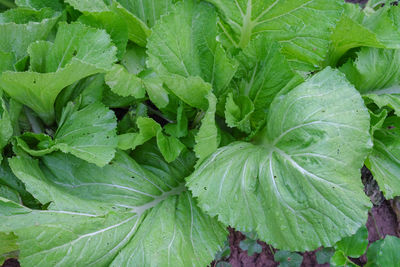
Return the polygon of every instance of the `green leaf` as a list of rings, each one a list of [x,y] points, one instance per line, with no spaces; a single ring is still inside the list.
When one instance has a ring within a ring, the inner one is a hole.
[[[200,128],[198,132],[195,137],[195,141],[196,143],[193,150],[195,151],[197,157],[201,160],[213,153],[217,150],[220,141],[218,137],[218,129],[216,125],[215,118],[216,106],[217,100],[215,96],[211,93],[207,96],[209,105],[203,119],[202,119]]]
[[[364,46],[380,48],[399,48],[400,36],[393,20],[393,12],[398,13],[400,9],[388,5],[375,11],[367,8],[363,10],[358,6],[353,4],[345,4],[345,11],[336,26],[331,37],[331,41],[329,57],[327,60],[328,64],[335,66],[340,58],[348,51],[353,48]]]
[[[37,207],[37,201],[33,198],[31,194],[27,192],[23,184],[12,172],[8,164],[8,160],[4,160],[1,162],[0,169],[0,186],[4,185],[5,186],[9,188],[14,192],[18,192],[18,202],[23,202],[25,206],[32,207]]]
[[[16,238],[18,238],[12,233],[1,233],[0,231],[0,264],[4,264],[3,263],[9,256],[10,258],[14,256],[13,254],[17,254],[18,246],[16,242]]]
[[[0,197],[8,199],[18,203],[22,202],[21,201],[21,200],[18,193],[14,190],[7,186],[3,185],[0,184]],[[0,254],[1,256],[1,252]]]
[[[130,73],[122,66],[118,64],[115,64],[111,71],[106,74],[105,79],[106,84],[110,87],[112,92],[124,97],[130,96],[134,96],[136,98],[144,98],[145,94],[145,89],[141,79],[135,75]]]
[[[89,13],[94,13],[106,11],[109,9],[105,1],[101,0],[65,0],[65,2],[69,4],[76,9],[82,12]]]
[[[7,145],[9,140],[13,134],[13,130],[9,113],[3,100],[1,90],[0,93],[0,163],[2,159],[2,152],[3,148]]]
[[[274,256],[274,260],[280,263],[280,265],[278,266],[285,267],[300,267],[302,263],[304,257],[299,254],[294,252],[284,251],[280,250],[282,251],[277,251]]]
[[[21,253],[19,259],[22,265],[31,265],[52,266],[60,263],[70,266],[82,266],[86,265],[99,266],[185,266],[189,264],[195,266],[203,266],[209,263],[226,238],[227,232],[216,220],[202,213],[191,196],[182,183],[184,179],[192,170],[194,158],[190,153],[186,153],[178,160],[168,164],[162,158],[161,154],[151,145],[135,153],[138,163],[124,153],[119,153],[111,165],[100,168],[81,160],[62,153],[55,153],[43,157],[42,163],[26,158],[12,158],[12,165],[17,174],[37,197],[45,202],[51,199],[49,210],[30,210],[11,202],[0,199],[0,218],[2,222],[2,231],[13,232],[17,235]],[[110,212],[98,217],[105,212]]]
[[[390,120],[386,121],[382,128],[375,131],[374,136],[374,147],[365,164],[370,170],[378,184],[380,189],[388,200],[400,195],[400,180],[398,174],[400,170],[400,119],[397,117]]]
[[[64,111],[59,127],[56,132],[54,138],[54,142],[49,136],[42,134],[27,133],[17,138],[17,144],[26,152],[34,156],[42,156],[50,153],[56,150],[60,150],[66,153],[70,153],[89,162],[99,166],[103,166],[109,163],[113,159],[117,145],[116,129],[117,125],[116,119],[114,113],[100,103],[93,103],[80,110],[71,110],[67,107]]]
[[[139,117],[136,122],[139,129],[139,132],[123,134],[118,137],[118,148],[125,150],[130,149],[134,149],[138,146],[143,144],[152,138],[156,137],[158,147],[164,158],[168,163],[174,161],[179,155],[185,147],[176,137],[170,136],[165,135],[162,131],[162,127],[156,122],[153,119],[144,117]]]
[[[362,226],[354,235],[347,237],[346,237],[341,240],[335,245],[335,249],[338,250],[342,251],[345,256],[348,257],[357,258],[364,254],[367,248],[368,244],[368,231],[366,227]]]
[[[116,55],[118,59],[121,59],[125,52],[128,40],[128,35],[127,26],[125,22],[116,14],[110,11],[103,11],[105,12],[93,13],[85,14],[79,17],[78,21],[86,25],[97,28],[105,29],[110,36],[113,42],[118,49],[117,55]]]
[[[343,252],[339,250],[340,251],[335,251],[335,252],[331,258],[331,262],[330,260],[331,265],[336,266],[346,266],[346,265],[348,262],[348,260],[346,256]]]
[[[8,95],[31,108],[41,117],[46,124],[51,124],[54,120],[54,103],[56,98],[63,88],[85,77],[111,69],[112,64],[115,60],[115,56],[116,48],[113,46],[109,37],[103,30],[97,30],[83,25],[79,23],[68,24],[64,23],[60,23],[55,41],[52,43],[43,41],[34,43],[29,47],[29,52],[31,59],[31,66],[29,71],[25,72],[4,72],[0,78],[0,85]]]
[[[151,34],[151,30],[149,28],[146,23],[141,20],[136,16],[115,0],[113,0],[110,9],[114,12],[123,20],[124,20],[128,27],[128,39],[142,47],[146,46],[147,41],[147,37]]]
[[[394,114],[395,114],[400,117],[400,91],[399,89],[399,93],[393,94],[370,94],[364,95],[364,98],[372,101],[380,108],[389,107],[389,108],[394,110]]]
[[[255,231],[260,239],[277,248],[295,251],[311,250],[321,246],[332,246],[343,237],[353,234],[365,223],[370,202],[363,192],[363,187],[359,177],[364,160],[371,148],[371,139],[369,133],[369,115],[358,92],[349,84],[340,72],[327,68],[285,95],[275,99],[268,114],[267,126],[263,134],[264,142],[258,145],[242,142],[235,142],[219,149],[200,164],[192,175],[188,177],[187,183],[194,196],[198,197],[201,208],[212,216],[217,216],[220,221],[242,231]]]
[[[164,126],[164,130],[169,134],[177,138],[179,138],[187,136],[188,132],[188,119],[185,112],[185,105],[181,102],[177,110],[177,116],[176,123],[171,123]]]
[[[238,57],[238,59],[241,64],[237,74],[239,76],[238,83],[238,90],[241,95],[248,96],[254,103],[255,112],[259,114],[253,120],[258,121],[260,116],[265,116],[267,110],[276,95],[286,93],[304,81],[302,77],[294,72],[290,67],[287,61],[280,51],[280,48],[278,44],[269,40],[266,36],[259,36],[253,39]]]
[[[329,263],[335,251],[333,248],[324,248],[322,249],[317,251],[316,254],[316,259],[318,264],[322,264]]]
[[[27,153],[33,156],[39,157],[50,153],[56,150],[56,147],[54,147],[54,142],[50,136],[43,134],[37,134],[29,132],[27,132],[22,135],[17,137],[16,136],[17,145]]]
[[[241,250],[247,251],[248,256],[252,256],[256,253],[261,253],[262,251],[262,246],[256,242],[258,241],[256,240],[254,240],[247,238],[244,240],[240,241],[239,246]]]
[[[160,130],[156,135],[157,139],[157,143],[158,147],[164,158],[168,163],[174,161],[179,155],[183,150],[185,147],[176,137],[164,135]]]
[[[198,4],[193,0],[188,0],[177,4],[175,10],[170,14],[162,17],[153,29],[153,32],[148,41],[148,50],[149,58],[148,65],[155,70],[173,93],[188,104],[194,107],[206,109],[207,105],[206,97],[211,90],[212,87],[214,94],[218,97],[226,92],[227,86],[232,78],[236,70],[236,63],[228,57],[223,49],[216,39],[217,35],[217,18],[216,13],[213,7],[203,2]]]
[[[363,94],[370,94],[374,93],[379,94],[395,92],[394,88],[397,88],[400,83],[400,50],[369,48],[363,47],[357,54],[357,59],[354,61],[350,60],[345,63],[340,69],[346,76],[349,81]],[[400,93],[398,89],[396,93]]]
[[[380,267],[389,266],[397,266],[400,262],[400,255],[398,252],[400,244],[400,238],[391,235],[387,235],[384,240],[379,240],[371,244],[367,252],[367,257],[368,261],[367,266],[376,266]]]
[[[388,114],[388,112],[386,109],[382,109],[380,113],[378,114],[376,114],[372,112],[369,110],[371,121],[371,131],[370,129],[371,136],[373,136],[376,130],[381,129],[386,118]]]
[[[116,118],[113,112],[103,105],[99,103],[94,103],[80,110],[67,114],[63,122],[59,127],[54,138],[56,147],[65,153],[70,153],[80,158],[99,166],[103,166],[110,162],[114,156],[117,145],[116,130]]]
[[[249,44],[252,39],[261,34],[265,35],[270,40],[279,41],[282,47],[282,51],[292,65],[297,69],[308,71],[319,67],[327,56],[329,41],[331,30],[335,23],[342,13],[342,1],[307,0],[295,1],[297,2],[271,0],[267,1],[259,0],[239,0],[234,3],[229,0],[207,0],[215,5],[218,9],[221,15],[223,22],[219,24],[224,34],[236,47],[244,48]],[[315,23],[315,18],[318,18],[318,23]]]
[[[14,56],[15,63],[27,55],[27,49],[30,44],[38,40],[45,40],[59,19],[61,14],[48,8],[45,8],[38,11],[26,8],[15,8],[17,9],[12,9],[0,14],[0,50],[4,53],[10,53]]]
[[[46,7],[49,7],[53,9],[58,11],[62,10],[62,5],[59,0],[15,0],[15,4],[16,4],[21,7],[28,7],[30,8],[39,10]]]
[[[238,96],[235,100],[233,94],[229,94],[226,101],[225,106],[225,116],[226,122],[229,127],[235,127],[242,131],[246,133],[251,133],[250,117],[254,111],[254,105],[250,98],[244,95]]]

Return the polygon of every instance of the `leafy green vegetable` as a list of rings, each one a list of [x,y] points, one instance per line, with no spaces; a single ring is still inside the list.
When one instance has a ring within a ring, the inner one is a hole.
[[[76,110],[73,106],[71,110],[67,109],[72,106],[68,106],[63,114],[53,141],[49,136],[41,134],[41,135],[29,133],[23,135],[17,138],[19,146],[28,153],[34,156],[42,156],[50,153],[56,150],[60,150],[66,153],[70,153],[89,162],[94,163],[99,166],[104,166],[113,159],[117,145],[116,128],[116,119],[114,115],[110,110],[99,103],[94,103],[80,110]],[[31,148],[32,144],[37,149]]]
[[[341,14],[341,10],[342,1],[305,0],[297,1],[281,1],[271,0],[267,1],[257,0],[239,0],[234,2],[227,0],[207,0],[215,5],[221,14],[223,20],[218,23],[226,39],[236,47],[245,48],[255,36],[261,35],[266,35],[268,39],[279,41],[282,47],[282,51],[295,68],[303,70],[308,70],[318,68],[327,55],[328,50],[329,38],[332,27]],[[318,23],[314,23],[316,18],[318,18]]]
[[[109,36],[103,31],[90,28],[79,23],[70,24],[60,23],[55,41],[53,43],[46,41],[36,42],[31,44],[28,50],[31,59],[30,70],[26,72],[13,72],[7,71],[2,74],[0,78],[0,85],[8,95],[31,108],[41,117],[46,124],[50,124],[55,120],[54,107],[54,103],[56,98],[63,88],[83,78],[96,73],[103,72],[111,69],[111,65],[115,60],[115,55],[116,49],[111,43]]]
[[[156,71],[174,94],[191,106],[205,109],[207,105],[206,95],[212,90],[217,97],[225,93],[227,86],[234,74],[236,69],[236,63],[230,59],[216,39],[217,35],[217,16],[214,8],[204,2],[198,3],[192,0],[188,0],[177,4],[174,12],[161,18],[160,22],[153,28],[153,32],[149,39],[148,46],[149,60],[148,64]],[[179,35],[175,34],[180,31]]]
[[[31,210],[9,201],[0,202],[0,214],[3,231],[11,231],[17,234],[19,243],[23,252],[20,256],[21,263],[29,265],[43,264],[47,266],[56,264],[79,265],[85,264],[101,266],[109,264],[116,266],[136,264],[143,266],[155,265],[184,266],[189,262],[202,267],[209,262],[215,254],[210,251],[215,251],[225,240],[226,230],[215,220],[202,213],[196,206],[196,202],[182,184],[184,178],[191,170],[194,158],[190,153],[186,153],[181,159],[169,164],[164,163],[161,154],[150,145],[138,152],[141,156],[138,163],[124,153],[117,153],[112,165],[100,168],[79,159],[59,152],[44,156],[40,162],[26,157],[17,157],[12,159],[12,167],[18,177],[26,184],[28,189],[43,203],[52,202],[47,211]],[[32,242],[38,242],[39,246],[32,246]],[[164,233],[163,237],[159,236],[160,230]]]
[[[333,245],[339,238],[353,233],[365,222],[369,203],[362,190],[362,184],[357,178],[366,154],[371,147],[369,132],[369,116],[360,96],[338,71],[325,69],[284,96],[275,99],[268,114],[267,127],[263,133],[263,143],[258,145],[242,142],[236,142],[218,150],[204,161],[188,179],[188,186],[199,201],[200,206],[211,215],[218,215],[219,220],[228,225],[247,231],[255,230],[260,238],[277,248],[293,250],[304,250]],[[240,209],[242,213],[237,213],[234,209]],[[309,238],[303,239],[304,234]]]
[[[12,256],[24,266],[207,266],[214,259],[217,266],[228,266],[227,225],[243,232],[248,237],[238,245],[250,254],[263,252],[258,240],[267,242],[276,261],[282,266],[298,266],[302,264],[302,252],[324,246],[317,254],[317,261],[333,265],[357,266],[352,257],[363,255],[367,246],[366,220],[371,203],[364,193],[359,171],[364,164],[368,167],[387,199],[400,197],[400,57],[400,8],[385,0],[370,0],[363,8],[336,0],[305,0],[291,1],[269,0],[14,0],[4,0],[1,5],[0,22],[0,262]],[[371,245],[368,251],[368,264],[389,266],[398,260],[393,251],[399,247],[393,236]]]

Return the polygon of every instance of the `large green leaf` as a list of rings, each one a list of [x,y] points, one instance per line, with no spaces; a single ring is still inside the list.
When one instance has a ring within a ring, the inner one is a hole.
[[[56,150],[60,150],[66,153],[70,153],[78,157],[101,167],[107,164],[113,159],[115,152],[118,143],[116,133],[117,122],[114,113],[100,103],[93,103],[80,110],[76,110],[71,104],[64,110],[59,127],[56,132],[53,141],[48,135],[40,134],[26,133],[17,138],[17,144],[28,153],[34,156],[42,156],[50,153]]]
[[[215,5],[219,10],[223,20],[219,24],[224,34],[236,47],[245,48],[254,37],[261,34],[265,34],[268,39],[279,41],[282,47],[284,53],[290,63],[298,69],[307,70],[318,68],[327,56],[330,33],[335,24],[336,20],[340,17],[342,10],[341,6],[343,1],[307,0],[291,1],[267,0],[207,0]],[[317,24],[315,18],[319,18]]]
[[[26,56],[28,46],[34,41],[46,39],[52,29],[60,17],[60,13],[47,8],[42,9],[38,11],[26,8],[15,8],[17,9],[12,9],[0,14],[0,51],[8,53],[14,58],[14,63]],[[4,64],[3,59],[1,59],[1,64]]]
[[[198,4],[193,0],[189,0],[177,4],[174,12],[161,18],[159,23],[153,28],[153,32],[148,41],[148,50],[149,58],[148,65],[154,69],[161,77],[172,92],[188,104],[194,107],[207,109],[207,96],[212,87],[214,94],[218,97],[226,91],[227,86],[234,74],[236,69],[236,64],[228,57],[223,49],[216,39],[217,35],[217,18],[216,13],[213,7],[203,2]]]
[[[400,196],[400,179],[399,175],[400,167],[400,118],[394,117],[385,122],[382,128],[375,131],[374,136],[374,145],[373,150],[366,161],[366,165],[371,171],[380,188],[387,199],[391,199],[396,196]]]
[[[54,103],[56,98],[63,88],[83,78],[96,73],[105,72],[111,68],[112,64],[116,59],[115,57],[116,49],[112,44],[109,36],[102,30],[97,30],[83,25],[79,23],[68,24],[64,23],[60,23],[54,43],[43,41],[34,43],[29,47],[30,61],[30,70],[26,72],[4,72],[0,78],[0,85],[8,95],[33,109],[43,120],[47,124],[51,124],[54,120]]]
[[[137,162],[124,153],[118,153],[112,164],[100,168],[86,162],[62,153],[54,153],[44,157],[42,162],[22,157],[12,159],[12,166],[19,178],[26,184],[28,189],[42,202],[52,201],[48,210],[30,210],[11,202],[0,199],[0,209],[1,231],[15,233],[18,237],[21,264],[27,266],[53,266],[57,264],[64,266],[146,266],[204,266],[210,262],[226,238],[227,231],[214,219],[207,216],[197,207],[196,200],[185,190],[184,179],[192,170],[194,158],[189,152],[170,164],[166,163],[159,152],[150,145],[134,154]]]
[[[212,216],[218,215],[219,221],[243,231],[256,231],[259,237],[276,248],[297,251],[311,250],[321,246],[332,246],[343,237],[353,234],[365,223],[370,202],[364,193],[360,178],[360,169],[371,147],[369,131],[369,115],[358,92],[349,84],[341,73],[328,68],[321,72],[283,96],[277,97],[271,105],[267,120],[267,127],[262,134],[263,140],[260,145],[238,141],[219,149],[200,164],[187,181],[194,196],[198,197],[200,207]]]

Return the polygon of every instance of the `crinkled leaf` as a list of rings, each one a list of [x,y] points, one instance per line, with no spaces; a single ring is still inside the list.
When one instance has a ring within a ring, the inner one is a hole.
[[[62,263],[71,266],[131,266],[188,266],[186,265],[202,266],[209,263],[226,238],[227,231],[214,219],[207,216],[197,207],[196,202],[182,184],[184,177],[191,172],[194,158],[190,153],[186,153],[178,160],[168,165],[162,158],[161,154],[149,146],[137,153],[138,163],[124,153],[119,153],[111,165],[100,168],[81,160],[62,153],[54,153],[44,157],[42,163],[26,158],[14,158],[12,162],[13,168],[19,177],[42,202],[52,201],[47,211],[30,210],[9,202],[1,201],[0,208],[0,218],[2,222],[2,231],[13,232],[17,235],[21,251],[20,258],[21,264],[48,266]],[[95,216],[107,211],[114,211],[102,216]]]
[[[116,49],[112,44],[110,38],[105,31],[91,28],[78,23],[69,24],[61,23],[54,43],[44,41],[34,43],[30,46],[29,51],[31,58],[31,66],[29,71],[25,72],[4,72],[0,78],[0,85],[11,97],[28,106],[36,112],[43,120],[47,124],[51,124],[54,120],[54,103],[56,98],[63,88],[83,78],[93,74],[109,70],[115,60],[115,55]]]
[[[397,266],[400,262],[400,256],[399,252],[400,242],[400,238],[391,235],[387,235],[382,241],[382,239],[372,243],[367,252],[367,257],[368,261],[366,266],[377,266],[381,267],[388,266]]]
[[[34,156],[42,156],[50,153],[56,150],[60,150],[66,153],[70,153],[80,158],[99,166],[103,166],[110,162],[114,156],[117,145],[116,129],[117,125],[116,119],[114,113],[100,103],[93,103],[80,110],[70,109],[68,105],[63,114],[61,124],[55,133],[54,140],[49,136],[42,134],[26,133],[17,138],[17,144],[26,152]]]
[[[347,78],[362,94],[371,93],[381,94],[384,93],[390,93],[395,90],[391,87],[397,87],[400,83],[400,50],[388,49],[368,48],[364,47],[357,53],[357,57],[355,61],[350,60],[340,67],[340,70],[345,74]],[[398,93],[400,93],[397,89]]]
[[[362,10],[359,6],[352,4],[345,4],[345,11],[336,26],[331,37],[331,41],[329,57],[327,60],[328,64],[335,66],[339,59],[349,50],[353,48],[364,46],[382,48],[400,48],[400,35],[393,19],[393,13],[399,13],[399,8],[388,5],[375,11],[371,11],[369,8]]]
[[[168,163],[174,161],[179,155],[183,150],[185,147],[176,137],[172,136],[168,136],[159,131],[156,136],[157,140],[157,143],[158,147],[164,158]]]
[[[308,70],[318,68],[322,63],[327,55],[331,30],[342,13],[342,1],[308,0],[292,1],[266,0],[240,0],[233,2],[229,0],[207,0],[215,5],[218,9],[221,15],[223,23],[218,23],[224,34],[236,47],[245,48],[255,36],[262,34],[266,35],[269,40],[279,41],[283,52],[291,64],[297,69],[308,71]],[[318,17],[318,24],[314,19]]]
[[[368,94],[364,95],[364,98],[369,100],[376,104],[379,108],[382,108],[387,107],[394,110],[394,114],[395,114],[400,117],[400,90],[398,90],[398,93],[394,94]]]
[[[400,119],[397,117],[390,120],[385,122],[385,123],[381,129],[377,129],[374,134],[374,145],[373,150],[366,161],[366,165],[370,170],[382,191],[388,200],[400,195],[400,181],[399,177],[400,167]]]
[[[122,59],[121,58],[125,52],[128,40],[128,36],[127,27],[126,23],[116,14],[110,11],[104,11],[106,12],[93,13],[85,14],[80,17],[78,21],[86,25],[91,26],[96,28],[105,29],[118,49],[117,56],[118,59]]]
[[[119,141],[118,148],[125,150],[130,149],[134,149],[138,146],[143,144],[152,138],[156,136],[158,132],[162,130],[161,126],[151,118],[143,117],[139,117],[136,122],[139,132],[133,133],[129,133],[118,136],[118,143]]]
[[[199,4],[192,0],[188,0],[177,4],[174,12],[161,18],[159,23],[153,28],[153,32],[148,41],[149,66],[153,68],[161,77],[172,92],[188,104],[194,107],[205,108],[207,105],[206,97],[212,86],[214,94],[218,97],[224,93],[228,84],[236,71],[236,64],[228,57],[223,49],[216,39],[217,35],[217,18],[216,13],[213,7],[203,2]]]
[[[143,144],[152,138],[156,137],[158,147],[164,158],[167,162],[171,162],[175,160],[179,155],[185,147],[176,137],[170,136],[165,135],[162,131],[162,127],[156,122],[153,119],[144,117],[139,117],[136,122],[140,132],[122,134],[118,138],[118,147],[125,150],[130,149],[134,149],[138,146]]]
[[[260,36],[251,41],[249,44],[238,57],[241,64],[237,76],[240,76],[237,83],[240,95],[244,95],[249,97],[253,101],[256,114],[253,114],[254,123],[260,123],[260,120],[265,119],[266,111],[276,95],[286,93],[302,82],[304,80],[291,69],[285,57],[281,54],[279,44],[270,41],[266,36]]]
[[[199,130],[195,137],[195,143],[194,150],[196,155],[199,159],[203,159],[211,154],[217,150],[220,141],[218,137],[218,129],[216,125],[215,118],[216,107],[217,99],[211,92],[208,97],[208,108],[201,122],[201,125]]]
[[[14,63],[20,60],[27,55],[27,49],[30,44],[38,40],[46,39],[52,29],[60,17],[60,13],[47,8],[42,9],[38,11],[26,8],[17,8],[15,9],[11,9],[0,14],[0,50],[4,53],[11,53],[14,57]]]
[[[56,147],[65,153],[70,153],[89,162],[94,163],[99,166],[103,166],[113,159],[117,145],[116,130],[116,118],[113,112],[103,105],[99,103],[94,103],[80,110],[74,112],[68,115],[58,129],[54,138]]]
[[[235,142],[218,150],[201,163],[188,179],[188,185],[192,192],[199,200],[200,207],[213,216],[217,215],[220,221],[242,231],[255,231],[261,239],[277,248],[298,251],[314,249],[322,245],[331,246],[343,237],[353,234],[365,223],[370,202],[363,192],[362,184],[359,178],[360,170],[371,146],[369,131],[369,115],[358,92],[349,84],[341,73],[328,68],[313,77],[284,96],[277,97],[271,105],[267,120],[267,127],[263,134],[265,142],[259,145],[242,142]]]
[[[144,85],[141,79],[135,75],[129,72],[122,66],[118,64],[115,64],[111,71],[106,74],[105,79],[106,84],[111,88],[112,92],[124,97],[129,96],[133,96],[136,98],[143,98],[145,95],[145,90]]]
[[[250,117],[254,111],[254,104],[248,96],[243,95],[236,97],[233,96],[233,94],[229,94],[226,101],[225,106],[225,118],[228,126],[234,128],[232,127],[236,127],[240,130],[246,133],[251,133]]]

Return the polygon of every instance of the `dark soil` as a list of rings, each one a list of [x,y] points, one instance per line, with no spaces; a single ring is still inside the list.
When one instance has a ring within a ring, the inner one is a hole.
[[[19,260],[13,259],[7,259],[2,266],[3,267],[20,267],[20,265],[18,261]]]

